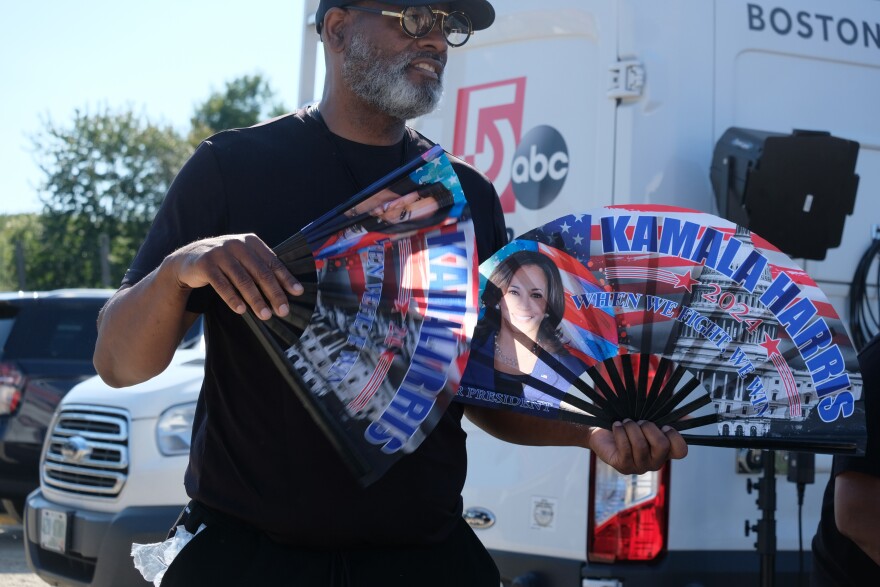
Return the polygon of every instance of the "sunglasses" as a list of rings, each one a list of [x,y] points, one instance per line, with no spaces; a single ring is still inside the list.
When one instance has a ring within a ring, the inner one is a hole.
[[[367,7],[352,5],[342,7],[380,15],[399,18],[401,28],[407,35],[413,38],[421,38],[429,34],[436,24],[437,16],[441,16],[441,30],[449,46],[456,47],[464,45],[473,33],[471,20],[465,13],[457,11],[447,13],[439,10],[435,10],[428,6],[410,6],[405,8],[400,12],[396,12]]]

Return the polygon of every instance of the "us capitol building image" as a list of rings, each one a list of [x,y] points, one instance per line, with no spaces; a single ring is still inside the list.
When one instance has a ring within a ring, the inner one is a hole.
[[[723,351],[688,325],[678,322],[672,327],[677,330],[670,358],[687,369],[703,383],[721,417],[717,428],[720,435],[763,436],[767,434],[773,422],[782,420],[796,426],[806,421],[821,399],[815,391],[813,381],[792,341],[787,337],[776,316],[758,301],[773,280],[767,264],[755,289],[751,293],[719,271],[703,266],[686,304],[723,328],[733,338]],[[779,361],[792,366],[788,384],[796,390],[801,405],[791,405],[784,381],[789,374],[780,371],[768,355],[767,347],[761,346],[767,339],[780,339],[779,352],[789,361]],[[768,403],[761,417],[752,403],[748,386],[753,384],[759,377]],[[740,376],[730,358],[739,346],[755,368],[744,377]],[[734,237],[747,245],[753,245],[749,231],[738,226]],[[860,397],[862,376],[850,376],[854,395]],[[737,320],[728,310],[743,309],[744,304],[749,311]],[[829,328],[842,328],[840,321],[829,321]],[[718,301],[723,299],[728,309],[723,309]]]

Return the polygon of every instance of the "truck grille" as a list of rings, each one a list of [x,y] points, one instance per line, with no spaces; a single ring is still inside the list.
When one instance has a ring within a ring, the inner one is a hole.
[[[127,477],[129,460],[128,444],[129,432],[129,420],[126,411],[92,406],[71,405],[62,407],[54,422],[49,441],[46,446],[42,471],[42,483],[56,490],[85,495],[104,497],[115,497],[120,493]]]

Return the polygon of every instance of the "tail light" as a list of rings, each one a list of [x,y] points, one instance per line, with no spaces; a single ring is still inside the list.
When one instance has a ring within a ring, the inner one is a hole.
[[[592,455],[587,537],[588,559],[592,562],[612,563],[617,562],[650,562],[664,556],[668,547],[668,510],[670,471],[670,463],[666,463],[660,470],[640,475],[623,475]]]
[[[0,362],[0,416],[14,413],[20,403],[24,379],[24,375],[15,365],[10,363]]]

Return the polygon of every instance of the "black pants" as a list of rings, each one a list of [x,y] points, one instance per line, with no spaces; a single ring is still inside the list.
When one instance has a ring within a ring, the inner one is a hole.
[[[437,545],[370,549],[328,550],[293,548],[274,542],[261,532],[212,520],[205,520],[206,528],[192,539],[176,557],[163,578],[162,587],[282,586],[313,587],[500,587],[500,576],[494,562],[469,526],[462,520],[447,540]]]

